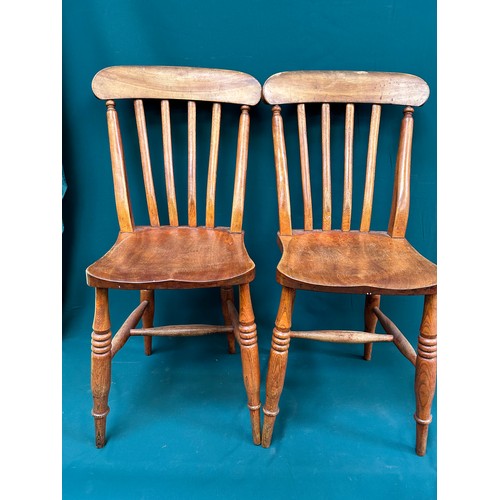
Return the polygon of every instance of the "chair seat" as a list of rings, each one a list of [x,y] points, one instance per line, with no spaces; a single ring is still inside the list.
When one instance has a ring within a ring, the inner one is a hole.
[[[154,227],[136,227],[133,233],[120,233],[116,242],[106,254],[87,269],[87,282],[89,286],[103,288],[146,289],[199,288],[236,285],[252,281],[254,277],[254,265],[244,246],[243,233],[231,233],[227,228],[177,227],[168,226]]]
[[[436,265],[425,258],[414,249],[405,238],[392,238],[386,232],[330,231],[294,231],[292,236],[278,235],[283,249],[283,254],[277,268],[277,281],[282,285],[292,288],[349,293],[369,293],[407,295],[436,293],[437,281]]]

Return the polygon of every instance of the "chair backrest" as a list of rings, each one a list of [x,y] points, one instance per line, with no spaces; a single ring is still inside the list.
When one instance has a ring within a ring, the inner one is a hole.
[[[361,232],[369,232],[371,222],[377,150],[381,115],[381,104],[404,105],[395,172],[392,205],[389,221],[388,232],[392,237],[404,237],[409,213],[410,173],[413,126],[413,106],[420,106],[425,103],[429,95],[429,88],[425,81],[416,76],[398,73],[339,71],[293,71],[274,74],[263,85],[263,97],[268,104],[273,105],[273,136],[278,194],[280,235],[292,235],[292,229],[287,160],[283,121],[280,104],[297,104],[297,115],[304,215],[304,230],[313,230],[313,218],[305,104],[321,102],[322,185],[323,189],[321,230],[332,230],[332,207],[330,141],[330,103],[345,103],[344,166],[343,194],[341,231],[351,231],[353,180],[353,149],[355,104],[372,104],[366,166],[364,197],[360,227]]]
[[[173,164],[170,100],[187,101],[188,195],[188,226],[197,227],[196,144],[196,117],[197,101],[213,102],[206,196],[206,227],[211,228],[215,227],[215,199],[221,119],[221,103],[241,104],[239,123],[231,222],[231,232],[241,232],[244,204],[250,120],[249,107],[258,103],[261,97],[261,87],[258,81],[248,74],[228,70],[185,67],[151,66],[116,66],[106,68],[97,73],[92,82],[92,89],[97,98],[106,101],[109,138],[115,198],[120,230],[125,233],[134,231],[134,219],[131,204],[119,119],[115,104],[116,99],[133,99],[139,142],[139,146],[150,226],[160,226],[159,216],[152,171],[151,158],[146,123],[144,99],[160,100],[158,111],[161,115],[161,124],[165,178],[169,222],[170,226],[179,226]]]

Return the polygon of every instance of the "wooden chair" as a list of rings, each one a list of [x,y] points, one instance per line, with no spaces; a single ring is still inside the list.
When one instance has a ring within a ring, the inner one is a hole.
[[[277,268],[277,281],[283,287],[274,330],[268,369],[262,438],[262,447],[269,447],[284,382],[290,339],[297,338],[346,343],[364,343],[364,359],[371,359],[372,342],[392,342],[416,368],[415,378],[417,438],[416,453],[423,456],[425,452],[436,379],[436,307],[437,301],[436,266],[417,252],[405,238],[410,198],[410,172],[414,107],[423,105],[429,96],[428,85],[421,79],[410,74],[328,71],[294,71],[272,75],[263,86],[263,95],[266,102],[273,106],[272,124],[279,210],[279,241],[283,254]],[[296,289],[326,292],[365,294],[364,332],[333,330],[309,331],[291,331],[292,313]],[[393,197],[387,232],[370,231],[381,107],[385,104],[404,105],[395,171]],[[296,103],[304,212],[304,229],[292,229],[290,195],[283,120],[280,105]],[[359,103],[372,104],[367,154],[363,208],[359,230],[351,230],[353,182],[354,107]],[[345,103],[344,167],[342,215],[340,230],[332,230],[332,204],[330,148],[330,103]],[[322,180],[323,193],[321,229],[313,229],[313,218],[305,104],[321,102]],[[380,295],[425,295],[424,306],[417,353],[399,330],[380,309]],[[377,319],[387,334],[374,333]]]
[[[249,284],[254,278],[254,265],[245,248],[242,227],[250,124],[249,107],[260,102],[261,86],[252,76],[237,71],[182,67],[136,66],[117,66],[104,69],[93,78],[92,88],[95,95],[106,102],[111,161],[116,205],[120,230],[115,244],[104,256],[87,268],[87,284],[95,289],[95,311],[91,347],[91,384],[94,404],[92,414],[95,420],[95,441],[98,448],[104,447],[112,359],[131,336],[144,336],[145,354],[150,356],[152,336],[187,336],[227,333],[230,354],[235,352],[235,339],[240,345],[244,383],[247,390],[254,444],[260,444],[260,376],[256,327],[252,307]],[[224,325],[196,325],[153,326],[155,289],[188,289],[209,287],[220,288]],[[234,189],[230,227],[215,226],[215,199],[222,103],[241,104],[236,157]],[[115,103],[119,98],[133,101],[138,134],[141,160],[150,225],[136,227],[132,211],[119,121]],[[188,157],[188,226],[179,225],[173,167],[170,100],[187,101]],[[213,102],[206,197],[206,218],[204,226],[198,225],[196,191],[196,100]],[[144,104],[144,99],[154,99],[161,124],[169,225],[161,225],[153,180]],[[113,337],[110,328],[108,293],[109,288],[140,290],[140,303]],[[235,306],[233,286],[239,286],[239,314]],[[135,327],[142,318],[142,328]]]

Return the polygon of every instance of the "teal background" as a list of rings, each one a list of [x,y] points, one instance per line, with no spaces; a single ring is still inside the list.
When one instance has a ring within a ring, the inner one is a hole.
[[[95,73],[106,66],[122,64],[186,65],[232,69],[250,73],[262,83],[274,72],[299,69],[329,69],[395,71],[417,74],[428,82],[432,92],[426,105],[416,110],[410,218],[406,237],[426,257],[436,262],[436,6],[434,1],[384,1],[236,2],[85,1],[65,0],[63,7],[63,164],[68,188],[63,200],[63,483],[65,498],[245,498],[257,495],[267,498],[434,498],[436,489],[436,410],[430,433],[427,457],[414,456],[413,367],[390,345],[375,346],[372,362],[361,361],[362,348],[294,340],[273,443],[268,451],[252,445],[238,356],[227,356],[224,338],[154,339],[155,355],[144,358],[140,341],[131,340],[114,361],[110,401],[109,442],[103,450],[94,449],[89,380],[89,340],[93,311],[93,290],[85,285],[85,269],[114,243],[118,229],[113,197],[104,105],[92,95],[90,84]],[[263,392],[272,328],[281,292],[273,276],[280,255],[275,241],[278,224],[271,127],[271,110],[262,103],[251,112],[251,132],[244,225],[247,248],[258,269],[252,293],[259,334]],[[363,297],[298,292],[293,320],[295,329],[363,327]],[[373,229],[387,227],[401,107],[385,108],[382,114],[382,139],[379,147]],[[218,294],[213,290],[158,293],[157,323],[220,322]],[[421,297],[383,297],[383,308],[415,346],[423,301]],[[315,224],[320,221],[320,135],[318,107],[311,107],[308,116]],[[286,108],[283,113],[293,121],[286,129],[295,228],[302,223],[295,117]],[[335,106],[332,123],[334,222],[340,221],[343,117]],[[145,223],[145,205],[136,144],[126,150],[136,218]],[[230,203],[234,149],[221,158],[221,175],[217,193],[218,217]],[[180,129],[174,155],[181,222],[186,223],[184,135]],[[360,223],[366,140],[356,145],[353,227]],[[111,291],[111,321],[116,330],[139,299],[134,292]],[[207,151],[210,115],[202,108],[198,117],[199,151]],[[161,175],[161,151],[153,150],[160,215],[165,212]],[[355,137],[367,137],[368,110],[361,107],[356,118]],[[206,159],[201,152],[198,163],[199,182],[206,178]],[[223,107],[223,118],[236,118],[238,109]],[[234,133],[223,127],[224,140],[234,144]],[[229,225],[229,214],[216,219],[217,224]],[[157,136],[158,123],[148,122],[153,137]],[[184,112],[181,105],[174,110],[173,119]],[[135,132],[124,128],[124,140]]]

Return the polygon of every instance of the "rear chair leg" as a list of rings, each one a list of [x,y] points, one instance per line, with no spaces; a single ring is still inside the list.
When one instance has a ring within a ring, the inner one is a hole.
[[[232,325],[231,317],[228,310],[227,301],[230,300],[234,305],[234,292],[232,287],[222,287],[220,291],[222,307],[222,311],[224,319],[225,325]],[[228,351],[231,355],[236,353],[235,342],[235,337],[233,332],[227,334],[228,346]]]
[[[283,389],[290,341],[290,332],[295,290],[283,286],[280,303],[273,332],[266,384],[266,402],[263,410],[264,414],[264,421],[262,435],[262,447],[267,448],[270,446],[276,417],[279,411],[278,404]]]
[[[239,286],[239,301],[240,305],[239,318],[239,326],[240,346],[244,384],[247,392],[251,423],[253,440],[254,444],[259,445],[261,441],[260,422],[260,375],[259,358],[257,340],[257,332],[251,300],[249,284],[244,284]]]
[[[380,295],[367,294],[365,298],[365,304],[364,315],[365,325],[364,332],[375,333],[375,330],[377,322],[377,317],[373,312],[373,307],[380,307]],[[372,353],[373,343],[364,343],[364,359],[368,361],[371,360]]]
[[[426,451],[428,432],[428,427],[432,420],[431,412],[431,408],[435,392],[436,383],[437,355],[437,295],[426,295],[424,301],[424,308],[418,343],[416,366],[415,386],[416,400],[416,411],[415,415],[416,425],[416,453],[420,456],[424,456]]]
[[[154,321],[154,290],[140,290],[140,303],[147,299],[148,305],[145,310],[142,317],[142,324],[143,328],[152,328]],[[148,335],[144,335],[144,349],[145,355],[149,356],[152,352],[152,336]]]
[[[92,414],[94,418],[95,426],[95,442],[97,448],[102,448],[106,443],[106,418],[109,411],[108,400],[111,378],[111,340],[112,334],[110,328],[110,323],[108,301],[108,289],[96,288],[95,293],[95,312],[93,326],[93,331],[91,337],[91,387],[93,398],[93,405]]]

